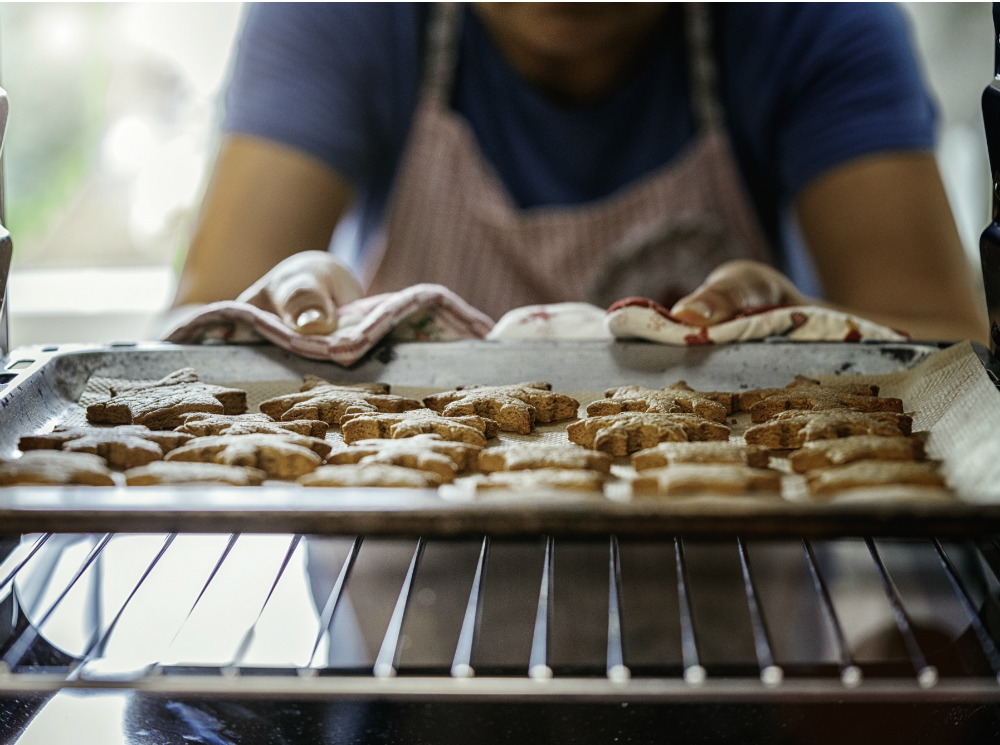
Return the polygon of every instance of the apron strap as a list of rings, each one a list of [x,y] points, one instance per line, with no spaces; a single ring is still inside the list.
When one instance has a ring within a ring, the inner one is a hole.
[[[723,109],[719,100],[718,81],[718,69],[712,45],[712,22],[707,4],[699,2],[686,3],[685,21],[692,91],[693,105],[699,132],[719,130],[723,125]]]
[[[422,95],[434,101],[443,108],[447,108],[451,93],[457,61],[458,48],[464,3],[452,2],[434,3],[429,23],[427,47],[425,57],[424,75],[422,81]]]

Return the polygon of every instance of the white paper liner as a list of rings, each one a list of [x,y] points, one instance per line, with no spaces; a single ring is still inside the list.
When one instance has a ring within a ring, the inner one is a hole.
[[[968,341],[935,353],[910,370],[884,375],[814,375],[822,382],[831,384],[853,382],[878,383],[881,397],[902,398],[907,413],[913,417],[913,432],[927,432],[927,456],[941,461],[941,468],[954,495],[966,502],[994,502],[1000,499],[1000,396]],[[770,467],[782,472],[782,499],[797,502],[839,502],[884,504],[917,500],[923,502],[949,498],[948,493],[935,489],[899,486],[855,490],[830,497],[819,498],[808,495],[803,476],[791,472],[784,452],[771,456]],[[299,380],[220,383],[228,387],[242,388],[248,392],[248,411],[258,411],[261,400],[300,390]],[[539,442],[547,444],[570,444],[566,432],[567,422],[538,425],[530,436],[504,432],[488,444],[488,448],[516,442]],[[85,417],[86,405],[109,397],[109,387],[119,381],[108,378],[92,377],[77,406],[70,409],[60,423],[69,426],[88,426]],[[626,458],[615,460],[605,496],[618,501],[629,500],[628,481],[636,474]],[[732,442],[743,442],[743,433],[751,424],[748,413],[742,411],[728,418]],[[670,497],[704,505],[707,511],[720,500],[772,500],[766,496],[722,497]],[[444,389],[393,386],[393,394],[419,399]],[[579,414],[584,417],[587,404],[604,397],[602,393],[559,391],[580,401]],[[462,499],[471,499],[461,477],[445,494]],[[338,427],[332,427],[327,437],[336,452],[346,448]],[[482,499],[496,500],[502,497],[491,491]],[[551,500],[566,501],[568,495],[551,495]],[[667,385],[677,381],[664,380]]]

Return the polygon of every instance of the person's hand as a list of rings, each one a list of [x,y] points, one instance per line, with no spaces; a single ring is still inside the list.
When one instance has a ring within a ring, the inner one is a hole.
[[[239,296],[236,301],[248,303],[278,316],[292,330],[309,335],[323,335],[331,333],[337,329],[336,308],[363,297],[363,289],[357,279],[328,253],[320,251],[305,251],[293,255],[279,263]]]
[[[695,291],[678,301],[671,309],[671,314],[683,322],[694,326],[710,326],[730,319],[743,310],[765,306],[799,304],[814,302],[800,293],[788,278],[772,267],[756,261],[740,260],[725,263],[716,268]]]

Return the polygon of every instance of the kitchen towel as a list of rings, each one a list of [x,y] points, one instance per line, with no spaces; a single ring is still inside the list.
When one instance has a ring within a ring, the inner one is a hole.
[[[286,327],[278,316],[245,303],[235,302],[219,302],[208,305],[171,330],[165,337],[165,341],[182,344],[245,343],[268,341],[307,358],[329,360],[345,366],[356,362],[380,340],[391,333],[395,341],[441,341],[483,338],[494,325],[490,318],[441,285],[419,284],[397,292],[367,297],[338,308],[338,329],[330,335],[302,335]]]
[[[333,334],[322,336],[302,335],[286,327],[277,316],[245,303],[227,302],[211,303],[167,333],[165,341],[184,344],[245,343],[269,341],[304,357],[334,361],[345,366],[355,362],[387,335],[395,341],[446,341],[464,339],[640,339],[680,346],[745,341],[777,336],[803,341],[906,341],[910,336],[854,315],[815,306],[784,306],[745,311],[732,320],[710,327],[701,328],[680,323],[662,306],[646,298],[629,298],[615,303],[607,311],[584,303],[563,303],[529,306],[510,311],[496,323],[442,285],[420,284],[401,291],[363,298],[338,309],[339,328]]]
[[[906,333],[883,326],[855,315],[816,306],[775,306],[744,311],[731,320],[709,327],[695,327],[680,322],[664,307],[647,298],[629,298],[617,302],[608,309],[605,318],[606,329],[616,338],[638,338],[672,345],[689,346],[754,340],[778,336],[799,341],[907,341],[910,337]]]

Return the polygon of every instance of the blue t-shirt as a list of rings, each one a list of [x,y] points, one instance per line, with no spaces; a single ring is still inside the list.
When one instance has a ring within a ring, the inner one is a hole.
[[[851,159],[879,152],[933,148],[936,112],[922,81],[905,20],[894,6],[881,4],[711,4],[714,50],[720,73],[720,99],[736,158],[761,224],[786,271],[803,263],[788,244],[783,224],[796,197],[807,184],[828,169]],[[227,91],[224,131],[260,136],[295,147],[328,163],[356,187],[360,247],[381,222],[415,109],[423,66],[430,6],[405,4],[278,4],[251,4]],[[580,204],[604,197],[672,160],[695,134],[682,11],[676,3],[668,12],[647,55],[612,93],[590,106],[568,106],[551,101],[519,76],[496,49],[473,11],[465,10],[451,106],[469,121],[482,151],[519,207]]]

